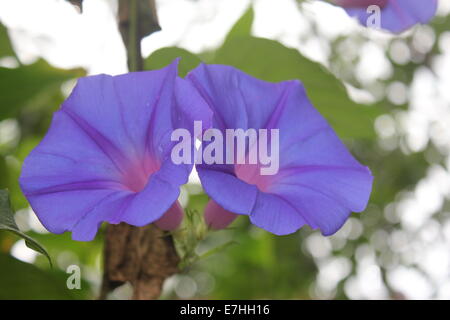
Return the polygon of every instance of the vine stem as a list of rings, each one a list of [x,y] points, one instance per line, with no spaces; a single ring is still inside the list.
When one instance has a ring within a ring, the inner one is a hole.
[[[139,36],[139,23],[138,4],[138,0],[129,0],[129,35],[128,37],[129,41],[127,50],[128,52],[128,64],[130,72],[137,71],[141,71],[143,67],[141,61],[142,61],[141,48],[141,40]]]

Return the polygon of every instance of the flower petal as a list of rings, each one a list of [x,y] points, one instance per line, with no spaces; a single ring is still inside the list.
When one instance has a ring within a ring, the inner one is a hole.
[[[235,213],[248,215],[252,212],[258,191],[256,187],[240,180],[234,176],[234,174],[223,172],[220,170],[214,169],[210,169],[208,165],[200,165],[196,167],[205,192],[221,206],[227,210]]]
[[[284,199],[274,194],[259,192],[255,206],[250,217],[250,221],[257,226],[277,235],[283,235],[290,234],[296,231],[306,224],[306,222],[302,215],[299,213],[297,209]]]
[[[317,190],[311,190],[309,187],[298,185],[283,188],[278,190],[282,194],[281,198],[291,204],[302,217],[310,227],[314,229],[319,228],[324,236],[328,236],[333,234],[342,227],[342,226],[348,218],[351,212],[349,209],[336,200],[336,197],[330,197]]]
[[[41,222],[46,229],[53,233],[60,234],[69,230],[73,230],[80,220],[89,214],[103,201],[114,195],[118,194],[121,192],[107,189],[101,189],[99,190],[78,190],[27,196],[28,201]],[[77,236],[74,232],[73,239],[79,238],[81,240],[92,240],[90,235],[86,238],[82,236]],[[95,224],[95,233],[99,225]]]

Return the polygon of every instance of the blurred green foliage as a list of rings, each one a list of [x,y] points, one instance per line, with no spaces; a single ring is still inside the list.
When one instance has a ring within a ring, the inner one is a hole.
[[[6,27],[1,23],[0,24],[0,58],[10,56],[15,56],[15,53],[12,47]]]
[[[16,117],[22,108],[33,99],[49,99],[52,93],[59,91],[61,85],[64,81],[84,75],[81,70],[76,71],[56,69],[43,60],[39,60],[30,65],[22,66],[12,69],[0,67],[0,86],[2,89],[2,94],[0,97],[0,104],[2,107],[0,110],[0,120],[9,117]]]

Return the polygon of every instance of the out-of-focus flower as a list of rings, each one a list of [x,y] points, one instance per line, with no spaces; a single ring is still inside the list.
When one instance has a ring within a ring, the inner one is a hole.
[[[375,5],[380,8],[380,28],[396,33],[400,33],[420,23],[427,23],[435,16],[437,8],[437,0],[331,0],[337,5],[343,7],[350,16],[357,18],[362,25],[366,26],[370,26],[371,17],[374,15],[374,11],[368,10],[370,6]]]
[[[210,123],[211,111],[189,82],[177,77],[177,61],[163,69],[154,71],[130,73],[118,76],[99,75],[79,79],[78,84],[59,110],[55,113],[47,135],[25,160],[20,179],[21,188],[43,225],[54,234],[72,230],[73,239],[85,241],[93,239],[101,223],[105,221],[115,224],[122,222],[137,226],[142,226],[156,221],[157,225],[167,229],[174,229],[181,221],[182,209],[177,202],[180,185],[186,183],[193,165],[175,165],[170,158],[173,143],[170,138],[173,129],[181,127],[191,130],[194,120],[201,120],[206,124]]]
[[[213,127],[226,135],[226,129],[279,129],[279,169],[276,174],[262,175],[260,169],[264,167],[260,161],[256,164],[197,164],[196,168],[206,193],[213,199],[207,206],[205,215],[206,223],[214,229],[224,228],[232,221],[235,214],[247,215],[253,224],[278,235],[288,234],[294,232],[306,224],[314,228],[319,228],[324,235],[331,235],[341,227],[352,211],[359,212],[364,210],[369,198],[373,179],[369,170],[354,159],[326,121],[311,104],[301,83],[295,80],[278,83],[270,83],[259,80],[229,66],[202,64],[191,72],[187,77],[194,85],[213,111]],[[205,150],[211,141],[202,144]],[[246,156],[251,148],[249,143]]]

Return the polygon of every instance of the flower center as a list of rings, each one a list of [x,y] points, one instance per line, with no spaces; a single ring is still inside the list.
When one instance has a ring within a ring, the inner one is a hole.
[[[125,188],[131,191],[135,192],[139,192],[144,189],[148,182],[152,174],[158,171],[160,167],[158,162],[150,158],[145,159],[136,161],[129,166],[123,175],[122,182]]]
[[[273,181],[276,175],[261,175],[260,172],[261,164],[236,164],[234,167],[236,176],[241,180],[249,184],[255,185],[259,190],[263,192],[267,192]]]

